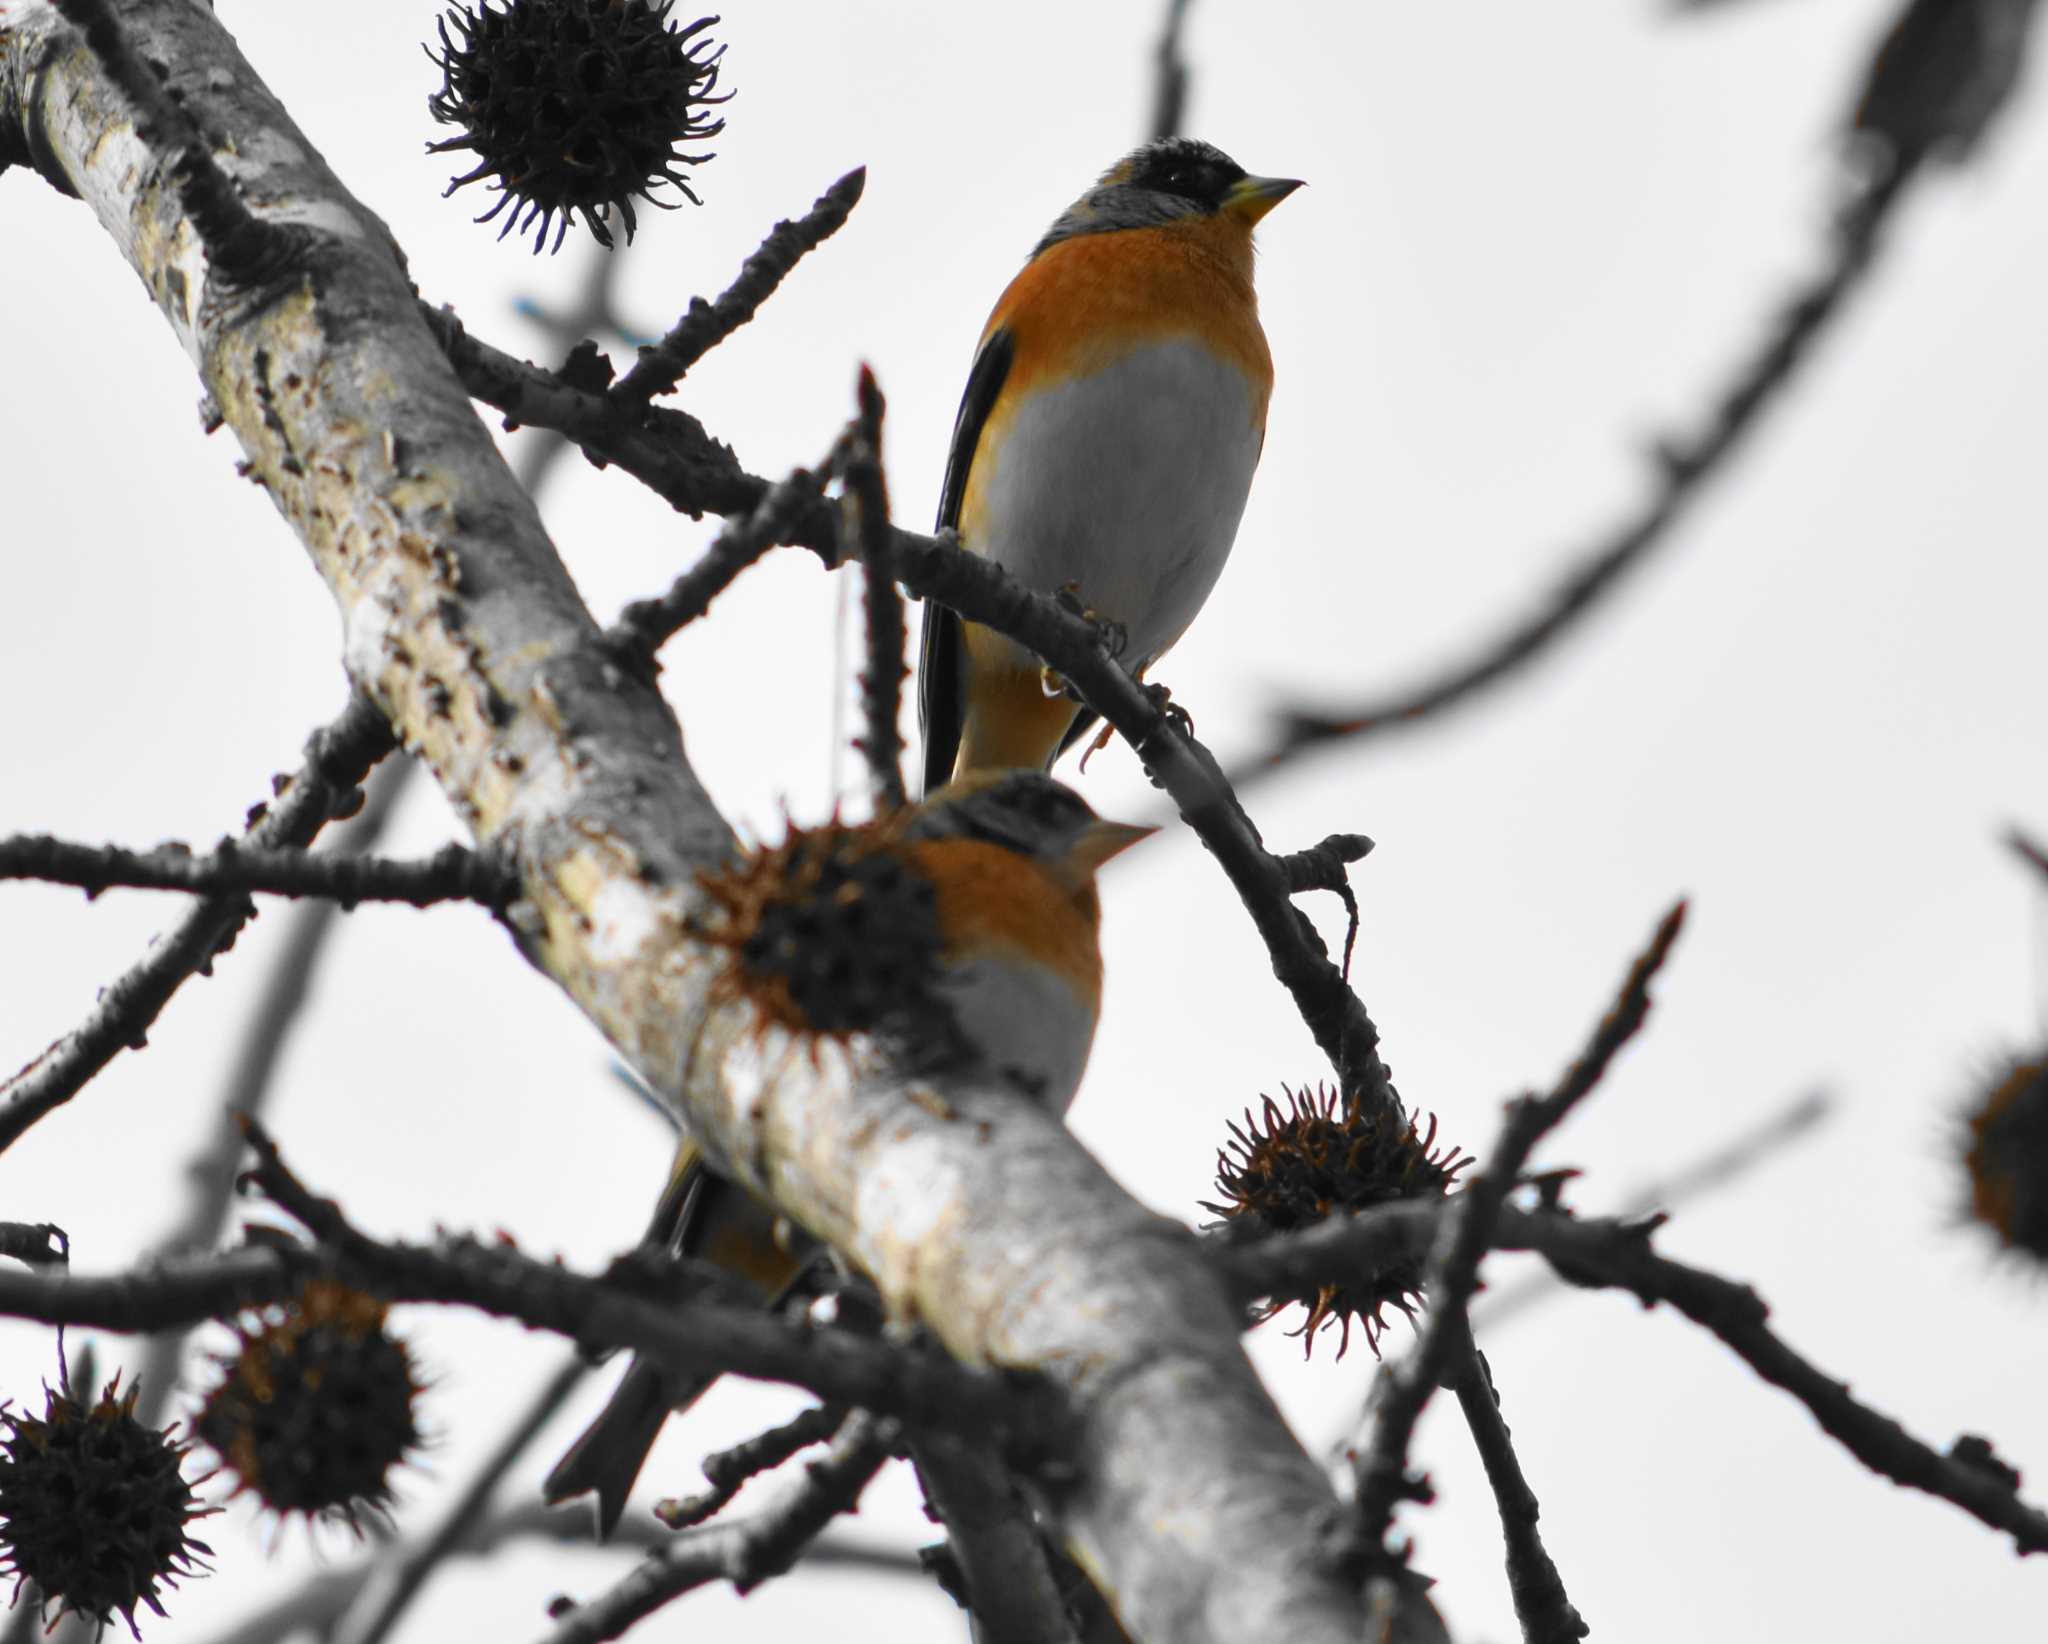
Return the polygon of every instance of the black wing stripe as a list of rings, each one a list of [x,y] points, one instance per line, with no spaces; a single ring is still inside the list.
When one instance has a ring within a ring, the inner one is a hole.
[[[965,684],[960,623],[956,614],[928,600],[924,606],[919,669],[919,714],[924,743],[924,792],[930,794],[950,779],[964,726]],[[974,361],[957,415],[936,527],[957,530],[972,461],[991,410],[1008,375],[1014,353],[1014,338],[1007,329],[999,328],[985,340]]]

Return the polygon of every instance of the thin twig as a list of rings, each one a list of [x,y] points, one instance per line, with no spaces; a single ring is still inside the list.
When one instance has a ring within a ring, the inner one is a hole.
[[[145,850],[80,844],[40,834],[0,838],[0,880],[35,880],[79,887],[92,899],[114,887],[195,893],[208,896],[265,894],[331,900],[346,910],[364,902],[394,902],[421,908],[456,899],[501,909],[517,895],[518,882],[514,872],[481,853],[452,842],[425,859],[403,860],[289,848],[263,849],[225,840],[210,853],[200,854],[180,842]]]
[[[711,1488],[690,1497],[660,1501],[654,1508],[654,1516],[670,1530],[688,1529],[705,1522],[724,1510],[749,1481],[784,1464],[805,1448],[827,1442],[838,1429],[848,1412],[842,1407],[828,1404],[807,1409],[791,1420],[705,1458],[700,1466]]]
[[[0,1087],[0,1152],[13,1144],[33,1124],[70,1099],[123,1049],[141,1047],[149,1028],[177,988],[194,973],[204,973],[255,911],[246,895],[231,894],[205,898],[137,964],[108,987],[84,1022]],[[245,840],[260,849],[307,845],[328,821],[350,814],[360,800],[357,784],[394,743],[383,714],[359,694],[339,718],[308,740],[305,765],[282,786],[275,799],[254,809]]]
[[[52,1223],[31,1224],[0,1221],[0,1256],[34,1268],[65,1265],[68,1261],[68,1240],[60,1227]]]
[[[317,958],[341,911],[332,901],[313,900],[295,908],[280,954],[264,971],[261,992],[217,1105],[211,1108],[198,1151],[184,1171],[190,1196],[170,1228],[150,1246],[156,1257],[194,1253],[215,1246],[230,1214],[244,1149],[243,1135],[230,1114],[260,1115],[290,1030],[309,996]],[[366,783],[364,808],[340,832],[333,848],[338,853],[357,854],[375,849],[395,809],[415,762],[391,758],[377,768]],[[187,1331],[172,1331],[150,1338],[137,1379],[141,1389],[137,1416],[147,1427],[160,1424],[178,1387]]]
[[[644,406],[655,397],[671,390],[703,355],[750,321],[798,262],[841,228],[865,190],[865,166],[843,175],[800,219],[779,222],[744,264],[736,280],[713,304],[694,297],[684,318],[658,343],[641,349],[638,362],[610,391],[613,401],[625,406]]]
[[[1770,1308],[1751,1286],[1656,1254],[1650,1240],[1664,1217],[1635,1221],[1583,1219],[1557,1209],[1525,1211],[1505,1205],[1496,1216],[1489,1244],[1498,1251],[1537,1251],[1564,1281],[1582,1288],[1622,1289],[1646,1306],[1667,1303],[1729,1347],[1765,1381],[1788,1392],[1865,1467],[1895,1483],[1944,1499],[2011,1537],[2020,1553],[2048,1553],[2048,1513],[2019,1499],[2017,1476],[1994,1462],[1982,1441],[1963,1437],[1944,1454],[1909,1433],[1895,1421],[1855,1399],[1846,1384],[1804,1359],[1769,1327]],[[1440,1244],[1444,1228],[1458,1221],[1458,1201],[1407,1201],[1239,1247],[1218,1239],[1208,1248],[1235,1295],[1248,1299],[1289,1287],[1356,1278],[1416,1260]]]
[[[1614,1214],[1624,1220],[1638,1219],[1656,1211],[1671,1212],[1682,1204],[1733,1181],[1761,1163],[1783,1157],[1788,1144],[1822,1125],[1834,1112],[1830,1098],[1818,1091],[1807,1093],[1664,1178],[1639,1187],[1623,1195]],[[1539,1270],[1512,1285],[1489,1289],[1471,1308],[1474,1329],[1485,1336],[1533,1302],[1558,1293],[1558,1280]]]
[[[2045,848],[2015,824],[2006,834],[2005,843],[2024,861],[2031,865],[2044,879],[2048,881],[2048,848]]]
[[[1882,145],[1878,163],[1906,167],[1931,157],[1957,163],[1969,157],[2009,104],[2021,76],[2030,31],[2039,10],[2035,0],[1905,0],[1873,55],[1849,120],[1853,133]]]
[[[1036,1378],[967,1368],[939,1355],[783,1320],[725,1294],[717,1269],[678,1267],[658,1290],[614,1272],[595,1277],[525,1256],[506,1244],[446,1235],[432,1247],[374,1240],[348,1229],[345,1241],[311,1248],[259,1244],[216,1255],[148,1264],[113,1276],[84,1277],[0,1270],[0,1316],[128,1333],[183,1327],[294,1299],[310,1277],[333,1277],[394,1303],[457,1304],[563,1336],[591,1349],[631,1348],[687,1373],[736,1374],[797,1385],[824,1399],[977,1435],[1029,1468],[1072,1443],[1064,1398]]]
[[[279,1640],[301,1637],[326,1638],[384,1564],[382,1551],[342,1567],[318,1572],[280,1597],[211,1639],[210,1644],[278,1644]],[[577,1549],[580,1556],[596,1552],[588,1546],[588,1529],[581,1515],[550,1508],[536,1501],[510,1508],[475,1525],[454,1552],[459,1557],[484,1557],[515,1541],[538,1541]],[[925,1574],[915,1558],[906,1552],[828,1537],[812,1544],[803,1557],[807,1567],[835,1566],[922,1582]],[[623,1521],[606,1545],[606,1551],[642,1553],[667,1543],[671,1536],[650,1518]]]
[[[395,1543],[377,1563],[367,1585],[328,1634],[329,1644],[382,1644],[436,1570],[446,1560],[474,1538],[499,1484],[589,1371],[581,1355],[572,1352],[535,1394],[527,1409],[502,1438],[424,1541]]]
[[[322,1249],[284,1253],[266,1274],[242,1251],[213,1264],[165,1265],[88,1290],[78,1285],[61,1295],[74,1308],[94,1304],[93,1321],[115,1329],[144,1329],[234,1311],[271,1298],[285,1272],[335,1265],[360,1287],[393,1300],[456,1302],[562,1334],[589,1348],[631,1347],[682,1373],[733,1373],[793,1382],[830,1401],[943,1426],[980,1425],[984,1442],[1011,1445],[1020,1457],[1058,1453],[1070,1440],[1065,1400],[1039,1378],[976,1371],[902,1345],[786,1321],[761,1309],[743,1286],[714,1267],[668,1257],[652,1270],[629,1255],[598,1279],[526,1257],[510,1245],[444,1236],[432,1249],[377,1240],[353,1227],[337,1204],[310,1191],[290,1170],[261,1126],[250,1121],[246,1131],[256,1162],[250,1176],[275,1203],[314,1234]],[[87,1317],[23,1309],[37,1293],[9,1288],[0,1272],[0,1312],[84,1323]]]
[[[1168,0],[1166,15],[1154,53],[1154,95],[1149,130],[1154,141],[1180,134],[1184,118],[1189,84],[1189,69],[1184,50],[1184,31],[1191,0]]]
[[[880,450],[885,401],[871,371],[863,365],[858,384],[859,409],[845,466],[845,495],[841,502],[848,557],[858,556],[862,566],[866,622],[866,663],[860,678],[865,731],[858,745],[868,764],[879,812],[895,811],[905,803],[900,722],[902,684],[907,672],[904,657],[905,628],[902,600],[891,568],[889,502]]]
[[[728,523],[695,565],[658,598],[629,603],[605,636],[612,651],[642,666],[682,627],[702,616],[714,599],[764,554],[784,540],[792,518],[821,500],[824,484],[819,475],[801,467],[763,495],[751,512]]]
[[[1546,1097],[1525,1096],[1511,1103],[1499,1138],[1482,1171],[1451,1203],[1452,1211],[1441,1224],[1424,1275],[1429,1314],[1416,1347],[1388,1376],[1369,1447],[1358,1464],[1358,1514],[1369,1544],[1384,1544],[1398,1502],[1416,1492],[1407,1470],[1407,1455],[1415,1426],[1434,1391],[1471,1339],[1465,1311],[1477,1282],[1477,1266],[1492,1241],[1494,1224],[1536,1144],[1596,1086],[1614,1057],[1643,1024],[1650,1006],[1649,989],[1683,926],[1686,905],[1682,900],[1667,914],[1631,968],[1613,1004],[1578,1057]]]
[[[1501,1516],[1510,1589],[1525,1644],[1573,1644],[1590,1630],[1570,1601],[1558,1571],[1543,1544],[1538,1527],[1540,1504],[1521,1469],[1485,1357],[1475,1350],[1467,1356],[1455,1379],[1455,1392],[1478,1451]]]
[[[1076,1636],[1038,1524],[1008,1473],[977,1447],[934,1436],[914,1440],[911,1453],[932,1514],[945,1526],[953,1559],[965,1587],[964,1600],[972,1618],[973,1644],[1076,1644]]]
[[[1274,745],[1232,769],[1233,782],[1244,788],[1328,742],[1366,738],[1440,714],[1515,676],[1579,628],[1631,572],[1648,558],[1756,425],[1762,412],[1793,380],[1815,342],[1872,265],[1884,228],[1914,171],[1903,165],[1853,196],[1835,221],[1826,267],[1776,309],[1761,344],[1741,362],[1698,433],[1656,442],[1651,492],[1638,511],[1579,559],[1550,596],[1529,613],[1470,652],[1417,681],[1351,707],[1328,712],[1297,708],[1284,712]]]
[[[547,1637],[546,1644],[594,1644],[618,1637],[637,1621],[690,1590],[723,1579],[742,1594],[788,1570],[833,1519],[853,1508],[870,1480],[888,1460],[895,1442],[895,1424],[857,1410],[848,1416],[826,1457],[805,1467],[804,1476],[758,1515],[683,1532],[653,1552],[633,1573],[601,1597],[570,1612]]]
[[[1348,866],[1361,860],[1374,849],[1374,841],[1363,835],[1348,833],[1331,834],[1317,845],[1279,856],[1278,862],[1287,879],[1290,894],[1297,895],[1310,890],[1323,890],[1337,895],[1346,911],[1348,922],[1340,969],[1342,975],[1348,979],[1360,921],[1359,905],[1348,881]]]

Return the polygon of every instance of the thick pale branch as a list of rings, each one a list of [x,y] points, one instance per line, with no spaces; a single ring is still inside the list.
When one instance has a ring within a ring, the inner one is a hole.
[[[251,211],[307,230],[303,272],[259,290],[220,287],[130,110],[81,40],[55,39],[31,84],[0,84],[49,167],[88,200],[165,310],[261,482],[304,542],[341,609],[348,669],[432,771],[477,841],[517,867],[523,893],[507,914],[527,956],[562,985],[654,1089],[678,1105],[714,1160],[872,1274],[893,1314],[922,1321],[967,1363],[1044,1368],[1071,1398],[1080,1434],[1054,1502],[1061,1523],[1135,1632],[1156,1644],[1285,1633],[1303,1644],[1357,1637],[1363,1607],[1354,1579],[1311,1530],[1335,1509],[1329,1486],[1281,1422],[1237,1344],[1237,1319],[1192,1237],[1124,1196],[1056,1121],[988,1073],[913,1082],[867,1043],[823,1051],[766,1029],[743,1001],[713,1002],[722,953],[693,936],[698,870],[726,857],[732,834],[689,769],[675,722],[650,683],[617,663],[423,323],[401,263],[375,220],[348,198],[205,9],[181,0],[131,0],[121,24],[180,94]],[[1168,743],[1155,757],[1196,807],[1229,807],[1187,745],[1157,727],[1157,706],[1104,654],[1080,687],[1109,696],[1110,717]],[[1281,891],[1270,920],[1349,997],[1326,958],[1306,944],[1275,862],[1244,822],[1233,835],[1242,870]],[[1333,1047],[1370,1056],[1370,1040],[1332,1026]]]

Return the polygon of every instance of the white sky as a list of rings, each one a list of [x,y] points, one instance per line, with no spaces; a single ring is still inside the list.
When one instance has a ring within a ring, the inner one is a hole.
[[[1255,795],[1252,811],[1278,849],[1342,828],[1371,833],[1357,974],[1405,1093],[1470,1149],[1489,1143],[1503,1096],[1555,1075],[1668,901],[1690,892],[1695,913],[1647,1034],[1542,1159],[1587,1170],[1578,1202],[1606,1208],[1818,1083],[1840,1101],[1827,1132],[1678,1218],[1662,1247],[1760,1285],[1788,1339],[1930,1441],[1982,1431],[2048,1491],[2044,1294],[1954,1226],[1956,1104],[1992,1057],[2042,1030],[2042,897],[1994,839],[2015,818],[2048,831],[2039,439],[2048,408],[2039,294],[2048,278],[2048,119],[2027,101],[1982,164],[1914,200],[1875,284],[1756,447],[1605,619],[1511,695],[1428,733],[1325,756]],[[1248,748],[1276,700],[1375,690],[1521,610],[1592,533],[1638,498],[1648,437],[1687,421],[1819,243],[1834,125],[1888,2],[1806,0],[1675,22],[1653,3],[1343,7],[1196,5],[1191,126],[1253,168],[1311,181],[1262,228],[1261,295],[1279,375],[1263,469],[1217,598],[1160,673],[1222,753]],[[201,437],[195,376],[87,213],[19,170],[0,179],[6,597],[0,608],[0,827],[137,843],[218,837],[343,701],[331,604],[226,437]],[[726,283],[765,228],[865,161],[867,201],[763,316],[693,372],[680,401],[764,474],[816,459],[846,415],[861,359],[890,393],[891,490],[906,521],[929,519],[959,388],[986,308],[1049,218],[1140,133],[1157,5],[785,4],[728,10],[730,124],[696,210],[655,221],[627,272],[627,315],[648,332]],[[1690,1640],[2037,1636],[2048,1576],[1952,1507],[1878,1483],[1708,1337],[1614,1295],[1567,1295],[1487,1342],[1552,1551],[1596,1637]],[[593,1265],[636,1236],[667,1142],[604,1076],[602,1044],[480,914],[360,911],[334,947],[272,1111],[289,1154],[373,1230],[508,1229],[527,1249]],[[1134,1193],[1191,1216],[1228,1115],[1322,1069],[1226,885],[1184,834],[1139,853],[1108,882],[1106,1019],[1074,1125]],[[567,295],[583,249],[542,262],[468,224],[484,199],[438,200],[450,165],[425,156],[428,5],[364,0],[340,13],[220,0],[219,15],[347,183],[394,227],[424,293],[503,346],[538,347],[512,303]],[[83,1270],[118,1269],[164,1228],[284,919],[274,910],[87,1093],[0,1159],[0,1215],[65,1224]],[[691,752],[720,800],[758,829],[831,798],[834,585],[792,553],[756,572],[665,656]],[[163,899],[0,890],[0,1065],[31,1058],[173,917]],[[440,1445],[406,1485],[402,1524],[425,1525],[558,1351],[507,1326],[413,1313]],[[574,466],[544,502],[562,552],[600,616],[664,584],[711,536],[620,479]],[[1405,1517],[1461,1640],[1513,1638],[1493,1505],[1447,1400],[1418,1438],[1443,1499]],[[538,1638],[554,1592],[592,1593],[625,1570],[621,1555],[544,1555],[449,1569],[400,1636]],[[958,1638],[949,1604],[904,1584],[805,1575],[746,1601],[760,1637]],[[267,1535],[241,1507],[211,1526],[221,1573],[181,1590],[151,1640],[202,1639],[345,1544]],[[1368,1376],[1266,1332],[1252,1350],[1309,1445],[1328,1443]],[[671,1428],[647,1496],[693,1488],[695,1455],[790,1406],[782,1393],[734,1389]],[[54,1367],[46,1334],[0,1330],[0,1391],[24,1399]],[[856,1529],[899,1545],[930,1538],[904,1481],[887,1481]],[[1120,748],[1092,765],[1084,790],[1108,814],[1145,810],[1143,778]],[[453,825],[422,787],[402,813],[396,848],[431,849]],[[738,1601],[714,1594],[650,1628],[713,1627]],[[519,1471],[527,1492],[587,1403]]]

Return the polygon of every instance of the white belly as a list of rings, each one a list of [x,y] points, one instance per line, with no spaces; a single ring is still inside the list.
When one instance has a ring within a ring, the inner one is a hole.
[[[1153,661],[1179,638],[1209,595],[1229,555],[1258,458],[1262,432],[1252,424],[1250,396],[1240,371],[1189,340],[1144,347],[1097,374],[1036,394],[976,456],[977,538],[968,544],[1043,593],[1075,582],[1090,609],[1127,627],[1124,665],[1135,670]]]
[[[968,1041],[981,1049],[986,1063],[999,1074],[1013,1079],[1030,1094],[1063,1114],[1073,1099],[1087,1062],[1096,1024],[1096,1009],[1045,968],[1023,968],[1000,959],[980,958],[952,966],[940,987]]]

